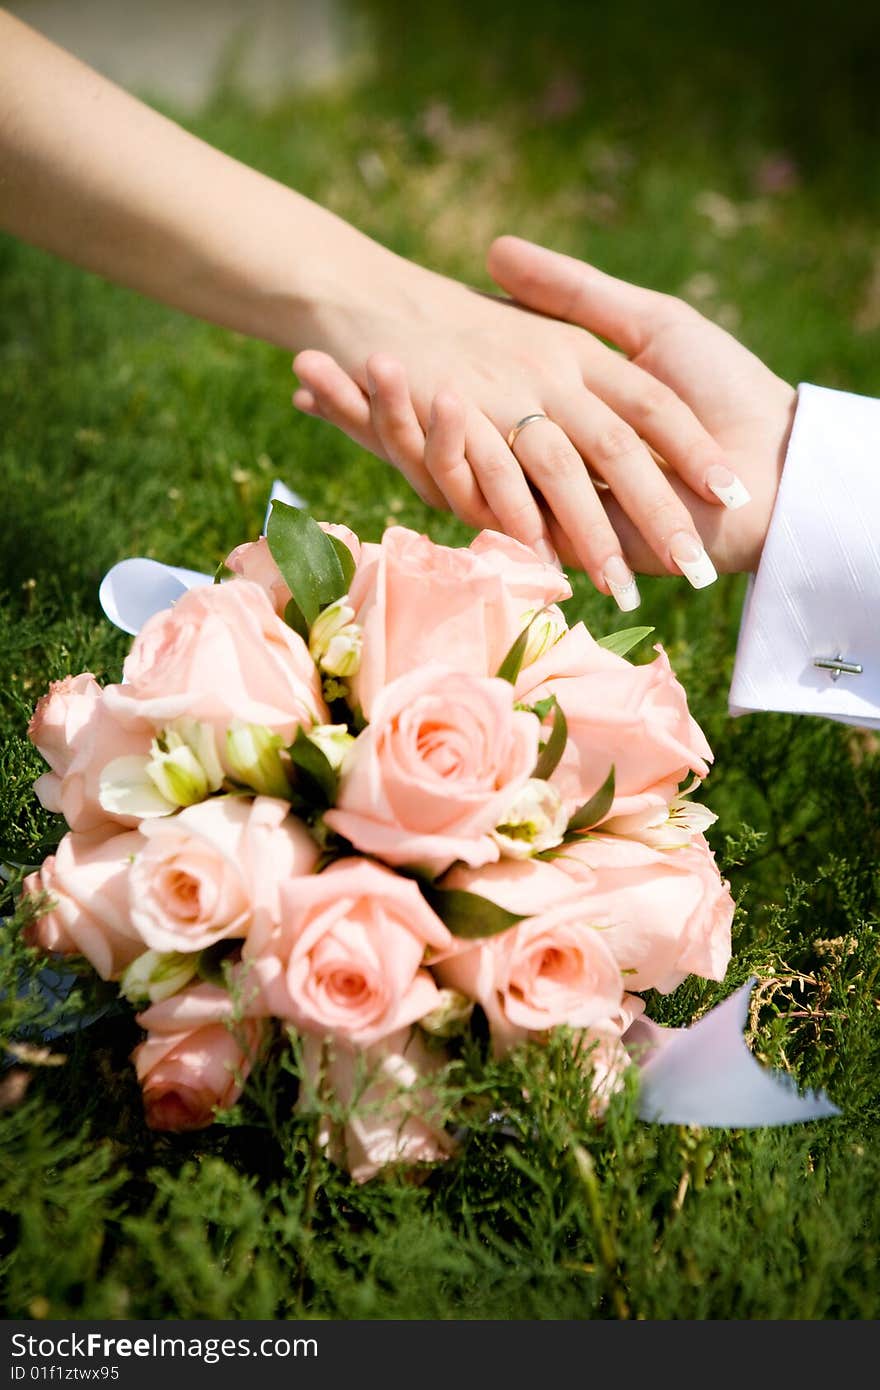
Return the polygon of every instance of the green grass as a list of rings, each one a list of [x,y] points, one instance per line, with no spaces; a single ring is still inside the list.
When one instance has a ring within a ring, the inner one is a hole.
[[[190,1138],[147,1132],[127,1056],[137,1036],[129,1018],[112,1012],[53,1043],[65,1065],[26,1063],[28,1095],[0,1112],[3,1305],[10,1316],[864,1318],[880,1316],[878,925],[880,751],[872,734],[783,715],[729,721],[725,706],[743,581],[728,578],[696,596],[678,581],[646,582],[642,621],[655,623],[717,755],[706,798],[721,817],[713,838],[738,899],[734,959],[724,986],[692,982],[649,1007],[662,1022],[685,1023],[755,971],[766,982],[754,1045],[761,1057],[832,1093],[845,1114],[837,1121],[776,1131],[702,1132],[640,1125],[627,1091],[598,1123],[561,1045],[487,1070],[473,1057],[449,1086],[469,1093],[469,1138],[460,1159],[419,1186],[399,1179],[356,1189],[314,1152],[309,1120],[293,1118],[292,1059],[279,1049],[230,1122]],[[543,7],[539,37],[515,6],[492,28],[482,7],[447,5],[413,23],[398,0],[370,4],[372,67],[354,87],[256,115],[222,93],[194,126],[210,140],[327,203],[400,251],[482,284],[483,248],[494,233],[516,229],[641,281],[698,298],[786,376],[876,393],[880,319],[876,227],[880,190],[868,61],[875,35],[855,8],[816,49],[786,3],[761,30],[758,7],[727,21],[686,3],[650,15],[584,6],[567,36],[553,6]],[[51,827],[29,790],[41,764],[23,736],[31,707],[50,679],[84,668],[115,679],[127,642],[101,619],[96,585],[111,563],[134,552],[211,569],[235,543],[258,532],[270,479],[281,475],[324,514],[375,538],[390,517],[449,542],[467,539],[457,522],[428,513],[394,473],[321,425],[292,414],[289,363],[279,352],[182,319],[7,240],[0,245],[0,841],[21,860]],[[4,1038],[46,1021],[36,994],[11,1002],[25,959],[16,918],[6,922]],[[613,607],[579,580],[571,608],[599,633],[617,625]],[[759,189],[762,161],[782,153],[797,170],[793,188],[774,194]],[[706,212],[705,192],[721,194],[734,208],[733,230],[723,236]],[[490,1121],[485,1097],[498,1091],[510,1133]],[[359,171],[366,153],[385,178],[369,188]],[[65,1021],[96,1004],[87,982]],[[592,1156],[593,1176],[574,1161],[577,1144]]]

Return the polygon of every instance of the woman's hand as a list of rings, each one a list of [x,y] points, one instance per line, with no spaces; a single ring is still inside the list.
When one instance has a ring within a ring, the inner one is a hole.
[[[749,500],[723,449],[674,391],[579,327],[553,321],[399,261],[386,286],[373,280],[360,298],[324,315],[314,336],[322,349],[300,352],[293,364],[302,384],[293,401],[301,409],[330,421],[398,467],[429,504],[447,504],[469,525],[496,527],[545,552],[552,536],[604,593],[611,593],[628,609],[639,599],[615,529],[624,516],[651,549],[654,567],[686,574],[698,588],[715,577],[692,516],[696,506],[702,516]],[[611,489],[621,509],[612,524],[590,474]],[[528,415],[547,416],[529,423],[508,447],[508,434]],[[669,475],[656,463],[652,449],[666,462]]]

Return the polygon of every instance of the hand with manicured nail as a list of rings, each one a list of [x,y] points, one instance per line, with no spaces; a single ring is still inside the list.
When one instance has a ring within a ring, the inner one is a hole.
[[[502,288],[527,307],[576,323],[619,347],[633,366],[676,394],[715,443],[724,460],[705,467],[702,488],[698,476],[669,475],[669,482],[687,505],[708,553],[702,553],[693,531],[668,532],[669,557],[696,588],[712,581],[715,570],[753,572],[757,567],[772,512],[796,404],[796,392],[734,338],[679,299],[618,280],[582,262],[513,237],[501,237],[489,252],[489,272]],[[657,551],[617,491],[602,495],[632,567],[647,573],[663,572],[657,561]],[[564,558],[572,559],[570,548],[556,537]],[[711,506],[706,488],[726,505]]]
[[[448,506],[472,526],[498,528],[548,555],[551,545],[628,611],[638,605],[638,591],[619,536],[640,535],[653,554],[646,560],[634,547],[644,569],[685,573],[698,588],[715,577],[693,515],[740,507],[749,498],[718,442],[677,392],[584,329],[475,292],[410,266],[417,280],[406,297],[382,293],[383,315],[347,309],[344,334],[325,318],[322,350],[302,351],[293,363],[302,385],[293,398],[298,408],[328,420],[397,466],[428,503]],[[602,500],[613,495],[620,511],[611,517]],[[363,353],[373,342],[382,350]]]
[[[304,384],[294,399],[301,408],[329,420],[398,466],[428,503],[447,505],[471,525],[502,529],[546,552],[549,541],[566,562],[579,566],[627,612],[640,602],[632,571],[683,574],[696,589],[711,583],[719,569],[747,569],[756,564],[772,506],[794,403],[794,392],[732,338],[679,301],[628,285],[570,259],[508,236],[494,243],[489,270],[519,304],[549,317],[527,319],[528,345],[522,343],[518,308],[478,296],[460,299],[462,355],[454,370],[442,362],[447,336],[435,331],[431,358],[422,354],[412,323],[404,327],[411,344],[398,358],[385,351],[366,360],[363,390],[338,361],[323,352],[305,352],[294,362]],[[427,402],[420,393],[432,369],[445,383]],[[531,416],[511,446],[498,437]],[[543,506],[547,530],[538,529],[536,494]],[[592,334],[599,334],[624,350],[615,352]],[[444,321],[439,299],[435,328]]]

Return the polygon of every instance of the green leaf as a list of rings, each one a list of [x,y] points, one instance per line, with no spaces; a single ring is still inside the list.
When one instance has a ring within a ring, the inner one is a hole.
[[[530,856],[534,860],[551,863],[557,858],[565,856],[567,847],[565,839],[562,844]],[[571,835],[568,839],[569,844],[575,837]]]
[[[624,656],[635,646],[655,630],[652,626],[644,626],[623,629],[599,639],[597,644],[619,656]]]
[[[519,676],[528,642],[530,623],[518,636],[508,651],[496,674],[498,678],[503,679],[514,685]]]
[[[505,931],[523,920],[524,914],[516,914],[478,895],[456,889],[444,889],[422,885],[422,891],[430,906],[445,924],[451,933],[460,939],[473,940],[491,937]]]
[[[549,779],[558,765],[563,753],[567,739],[567,722],[563,711],[554,697],[555,708],[553,725],[548,739],[539,756],[532,774],[532,778]]]
[[[542,722],[551,711],[556,704],[556,698],[554,694],[538,701],[532,706],[525,705],[522,707],[531,710]]]
[[[328,533],[324,533],[332,543],[341,565],[345,587],[343,592],[348,593],[356,567],[354,558],[348,546],[340,539]]]
[[[615,770],[613,765],[606,779],[596,793],[576,811],[569,821],[566,834],[577,833],[590,829],[606,816],[614,800],[615,786]]]
[[[309,628],[301,609],[295,599],[291,597],[285,608],[284,621],[308,643],[309,635]]]
[[[342,564],[333,541],[307,513],[279,501],[274,500],[267,529],[269,549],[309,628],[323,609],[346,593],[346,582]]]
[[[315,801],[323,807],[334,804],[338,788],[338,775],[331,765],[322,751],[307,737],[302,728],[299,728],[294,742],[288,750],[292,761],[297,770],[299,783],[303,791],[309,794],[311,800]]]

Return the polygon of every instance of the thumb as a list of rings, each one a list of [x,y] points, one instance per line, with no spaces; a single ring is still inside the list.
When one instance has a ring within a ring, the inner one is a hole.
[[[488,253],[488,271],[497,284],[520,303],[536,311],[583,327],[611,341],[630,356],[634,356],[646,346],[663,313],[668,317],[670,301],[666,296],[613,277],[586,263],[508,234],[495,240]]]

